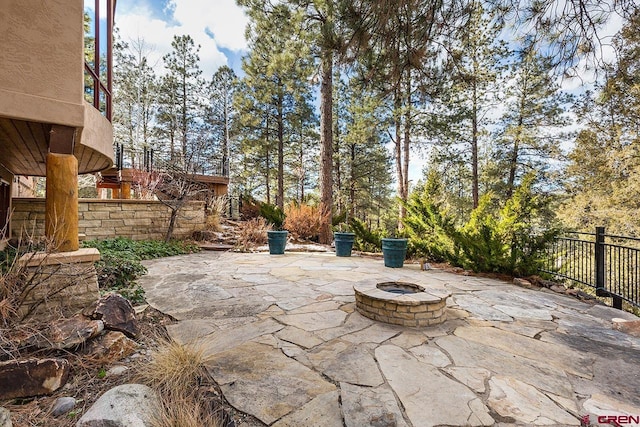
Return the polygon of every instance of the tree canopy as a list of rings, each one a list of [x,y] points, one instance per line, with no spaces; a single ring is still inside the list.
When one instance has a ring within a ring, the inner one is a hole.
[[[638,11],[634,1],[601,2],[594,0],[451,0],[290,0],[278,1],[238,0],[250,19],[246,34],[250,46],[238,71],[223,66],[212,76],[203,76],[198,62],[199,48],[188,34],[176,37],[159,70],[149,63],[145,40],[121,41],[116,48],[116,137],[132,164],[141,165],[144,149],[164,151],[172,158],[192,158],[189,153],[230,164],[231,192],[254,197],[282,208],[291,203],[317,204],[322,215],[321,242],[330,240],[331,223],[351,217],[387,235],[402,229],[412,193],[430,187],[433,200],[457,224],[464,224],[485,198],[483,209],[513,198],[523,184],[559,209],[567,226],[581,228],[602,224],[633,234],[640,232],[634,222],[639,192],[638,135],[640,116]],[[614,16],[625,23],[613,39],[616,60],[607,62],[600,48],[605,44],[601,31]],[[562,90],[568,76],[583,73],[585,67],[598,70],[595,86],[581,90]],[[422,175],[414,173],[417,158],[425,167]]]

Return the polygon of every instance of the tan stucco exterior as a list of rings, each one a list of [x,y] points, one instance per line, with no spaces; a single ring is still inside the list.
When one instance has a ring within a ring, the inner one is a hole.
[[[113,131],[109,121],[83,99],[84,43],[83,20],[84,0],[2,0],[0,11],[0,96],[0,118],[14,119],[29,122],[68,126],[77,129],[76,145],[80,147],[74,151],[79,161],[80,173],[94,172],[96,167],[104,168],[111,166],[113,155]],[[42,176],[42,170],[33,170],[30,174]],[[91,162],[83,162],[83,156],[92,157]],[[2,134],[0,134],[0,144],[4,143]]]
[[[0,38],[3,42],[1,48],[0,87],[15,92],[76,104],[82,99],[83,86],[79,84],[83,78],[83,0],[3,0],[0,10]]]

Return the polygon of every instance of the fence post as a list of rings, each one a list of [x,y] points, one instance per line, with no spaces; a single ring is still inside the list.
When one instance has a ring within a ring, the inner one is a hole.
[[[605,288],[605,248],[604,244],[605,240],[604,233],[605,235],[605,227],[596,227],[595,240],[595,265],[596,287],[596,295],[606,297],[609,295]]]

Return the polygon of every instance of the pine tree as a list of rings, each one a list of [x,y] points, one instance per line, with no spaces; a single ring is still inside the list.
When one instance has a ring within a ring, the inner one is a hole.
[[[384,145],[387,141],[384,137],[387,122],[383,116],[383,104],[379,98],[365,89],[353,79],[349,85],[342,81],[337,81],[340,93],[337,104],[339,117],[336,117],[339,137],[336,141],[335,159],[340,166],[335,194],[338,200],[344,201],[344,210],[346,219],[355,218],[368,222],[373,218],[378,219],[380,209],[388,206],[391,182],[389,155]]]
[[[312,53],[316,59],[319,67],[320,89],[320,166],[319,179],[320,201],[320,212],[322,212],[322,221],[319,239],[321,243],[330,243],[332,239],[331,227],[333,206],[333,153],[334,149],[333,136],[333,77],[335,64],[339,62],[344,43],[341,31],[340,12],[343,1],[339,0],[288,0],[287,2],[296,10],[301,12],[312,49]]]
[[[174,152],[174,146],[170,154],[172,160],[176,154],[183,158],[189,158],[190,143],[198,138],[197,130],[202,121],[204,109],[202,89],[205,85],[201,77],[202,72],[200,68],[198,52],[200,47],[195,45],[194,40],[188,35],[174,36],[172,43],[172,51],[163,57],[167,73],[164,80],[163,90],[166,100],[174,105],[168,106],[173,114],[169,126],[174,126],[171,131],[175,131],[180,145],[178,153]]]
[[[152,130],[157,108],[157,77],[153,69],[148,62],[148,57],[152,50],[142,38],[127,43],[118,39],[114,47],[114,114],[113,118],[115,141],[124,145],[125,149],[125,161],[128,156],[131,168],[142,168],[142,161],[141,155],[145,148],[149,148],[153,145],[152,136]]]
[[[497,136],[496,167],[503,172],[502,184],[505,198],[510,198],[521,177],[532,171],[544,172],[548,170],[553,161],[561,159],[560,143],[566,136],[557,130],[570,123],[564,111],[571,98],[561,92],[555,77],[552,73],[553,67],[551,60],[540,55],[531,44],[526,44],[523,49],[516,53],[516,59],[512,65],[510,81],[505,90],[505,111],[500,121]],[[538,173],[538,179],[549,178],[541,173]]]
[[[589,230],[596,226],[605,226],[610,233],[640,236],[640,228],[637,221],[640,210],[640,148],[640,126],[638,81],[640,81],[640,40],[636,30],[640,22],[640,13],[635,13],[616,37],[614,44],[618,53],[616,62],[608,67],[605,82],[597,88],[597,93],[587,93],[578,101],[576,111],[584,128],[578,135],[575,146],[569,156],[566,188],[569,198],[560,211],[563,219],[570,227]]]
[[[362,69],[362,78],[376,88],[389,104],[393,112],[392,139],[399,199],[406,201],[409,190],[409,179],[408,175],[411,153],[420,133],[423,140],[428,138],[421,130],[429,126],[424,123],[429,113],[425,113],[424,107],[437,92],[439,63],[445,54],[442,50],[443,40],[450,36],[461,23],[463,12],[463,1],[435,2],[428,0],[408,0],[374,1],[361,0],[347,3],[343,13],[345,24],[352,32],[350,50]],[[400,204],[399,217],[404,217],[404,204]]]
[[[227,66],[221,66],[214,74],[209,85],[209,103],[208,124],[211,128],[212,135],[212,139],[217,146],[218,159],[221,161],[224,168],[229,168],[230,154],[233,151],[231,138],[237,111],[236,113],[233,103],[234,94],[237,88],[237,78],[234,71]]]
[[[248,1],[243,3],[248,9],[249,15],[252,19],[248,33],[250,37],[251,53],[243,62],[243,68],[246,74],[243,81],[248,93],[239,93],[237,101],[241,111],[240,124],[261,128],[244,138],[245,153],[258,154],[264,175],[267,203],[271,202],[271,165],[275,163],[277,171],[275,175],[276,187],[276,205],[282,209],[284,207],[287,177],[293,174],[289,169],[285,157],[299,158],[299,149],[291,153],[295,141],[306,139],[307,127],[313,126],[312,109],[308,107],[311,101],[310,87],[307,83],[312,71],[306,34],[302,26],[302,13],[291,9],[287,4],[270,5],[255,1]],[[260,111],[261,119],[256,123],[255,111]]]
[[[487,144],[488,128],[491,119],[490,114],[497,104],[505,58],[509,53],[504,42],[499,37],[503,27],[497,16],[497,11],[486,10],[481,1],[470,1],[467,24],[458,33],[458,37],[451,40],[449,65],[452,75],[450,93],[446,100],[450,117],[450,126],[448,146],[450,154],[462,157],[470,169],[472,207],[478,207],[480,193],[480,152],[482,143]]]

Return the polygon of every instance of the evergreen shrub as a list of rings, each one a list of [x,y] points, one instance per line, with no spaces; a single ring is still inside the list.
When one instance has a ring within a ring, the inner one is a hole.
[[[369,230],[363,222],[356,218],[351,218],[349,222],[352,230],[355,234],[354,249],[361,251],[372,252],[380,252],[382,247],[382,238],[383,236],[381,232],[377,230]]]
[[[266,219],[266,220],[274,229],[279,230],[283,229],[283,224],[285,220],[285,213],[281,209],[276,206],[272,204],[266,203],[260,203],[259,208],[260,216]]]
[[[406,204],[407,216],[403,222],[412,244],[420,254],[433,261],[447,261],[453,265],[479,272],[492,272],[523,276],[535,274],[543,261],[546,247],[560,231],[559,227],[555,226],[545,198],[531,190],[535,176],[527,175],[508,200],[502,204],[491,192],[482,197],[477,208],[473,210],[468,220],[461,226],[456,226],[454,218],[441,210],[438,204],[431,201],[428,194],[414,194]]]

